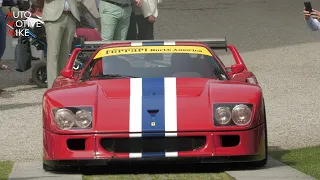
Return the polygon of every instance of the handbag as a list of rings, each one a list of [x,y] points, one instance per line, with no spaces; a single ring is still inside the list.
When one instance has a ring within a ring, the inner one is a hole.
[[[15,50],[15,54],[14,57],[16,66],[15,70],[19,72],[24,72],[30,69],[31,67],[32,56],[31,51],[30,43],[28,42],[19,42],[16,46]]]

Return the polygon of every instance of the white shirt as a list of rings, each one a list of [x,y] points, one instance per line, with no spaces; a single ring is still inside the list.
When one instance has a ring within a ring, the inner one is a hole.
[[[133,10],[134,14],[138,15],[142,13],[145,18],[152,15],[156,18],[158,17],[158,7],[157,7],[159,0],[142,0],[142,5],[139,9],[139,7],[135,5],[133,6]]]
[[[0,7],[2,7],[3,0],[0,0]]]
[[[65,0],[64,9],[64,11],[70,11],[70,8],[67,0]]]

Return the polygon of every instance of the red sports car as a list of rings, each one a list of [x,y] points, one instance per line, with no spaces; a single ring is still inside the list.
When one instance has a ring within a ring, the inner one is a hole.
[[[248,71],[241,57],[235,47],[226,43],[225,39],[203,40],[137,41],[117,42],[92,42],[91,45],[101,46],[95,49],[79,48],[74,50],[65,68],[55,82],[52,88],[46,91],[43,98],[43,169],[48,170],[54,170],[68,166],[80,166],[101,165],[139,161],[174,162],[179,161],[189,163],[215,163],[246,162],[251,165],[264,166],[267,161],[267,130],[265,108],[262,90],[252,72]],[[230,50],[236,63],[226,68],[214,51],[222,48]],[[72,67],[79,54],[88,52],[92,55],[81,71],[74,71]]]

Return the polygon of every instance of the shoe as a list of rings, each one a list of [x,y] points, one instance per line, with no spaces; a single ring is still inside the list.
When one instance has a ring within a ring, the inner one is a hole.
[[[3,64],[0,64],[0,70],[7,70],[9,67]]]

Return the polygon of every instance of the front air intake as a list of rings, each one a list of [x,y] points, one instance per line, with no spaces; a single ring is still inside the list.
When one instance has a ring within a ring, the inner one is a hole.
[[[191,151],[199,149],[203,147],[206,143],[206,136],[195,136],[193,137],[163,137],[129,138],[115,138],[111,139],[109,138],[105,138],[101,139],[101,146],[107,151],[117,153],[130,153],[153,152],[176,152]]]

